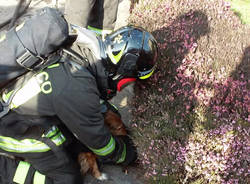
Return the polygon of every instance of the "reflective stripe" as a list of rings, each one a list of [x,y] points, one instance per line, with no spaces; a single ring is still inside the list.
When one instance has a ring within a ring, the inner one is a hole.
[[[0,136],[0,148],[6,151],[11,152],[23,153],[30,152],[45,152],[49,150],[51,149],[48,146],[41,142],[33,139],[26,139],[19,141],[10,137],[8,137]]]
[[[52,126],[50,130],[44,135],[42,135],[42,137],[46,137],[50,138],[51,137],[57,133],[58,133],[59,130],[58,127],[54,126]]]
[[[119,110],[114,104],[110,103],[117,111]]]
[[[61,145],[64,141],[65,142],[66,139],[60,131],[56,136],[51,139],[57,146]]]
[[[139,79],[147,79],[148,78],[153,74],[154,70],[154,68],[151,72],[143,76],[140,76]]]
[[[108,55],[111,60],[113,64],[117,64],[120,60],[122,56],[126,46],[125,44],[117,55],[114,55],[111,50],[111,46],[108,47]]]
[[[9,152],[26,153],[27,152],[45,152],[50,150],[50,147],[43,143],[43,142],[33,139],[29,139],[17,140],[13,138],[10,137],[0,136],[0,149],[2,149]],[[54,136],[50,139],[58,146],[59,146],[64,143],[66,139],[65,138],[62,133],[61,133],[57,127],[53,126],[51,131],[50,131],[45,135],[42,136],[50,138],[52,136]]]
[[[123,151],[121,157],[117,162],[118,164],[124,162],[126,157],[126,146],[124,142],[124,146]]]
[[[32,77],[28,80],[26,84],[19,89],[14,96],[12,100],[10,105],[10,109],[18,108],[21,105],[25,103],[32,98],[37,95],[41,92],[45,93],[43,94],[48,94],[52,92],[52,85],[50,81],[49,80],[49,75],[47,72],[43,71]],[[14,91],[11,91],[7,94],[3,93],[2,95],[2,99],[6,102],[13,92]],[[58,65],[56,64],[54,65],[50,65],[51,67],[55,67]]]
[[[100,29],[90,26],[86,27],[90,30],[94,31],[97,35],[108,34],[112,32],[112,30],[104,30]]]
[[[19,31],[25,24],[25,22],[23,22],[14,29],[17,31]]]
[[[33,182],[33,184],[45,184],[46,177],[44,176],[46,175],[43,175],[37,171],[36,171],[34,175]]]
[[[30,164],[26,162],[20,161],[16,170],[13,180],[14,182],[20,184],[24,184],[30,167]]]
[[[33,97],[40,93],[41,91],[40,87],[35,77],[33,77],[19,90],[18,91],[13,98],[13,99],[10,106],[11,109],[16,108],[23,104],[29,100]],[[3,92],[3,99],[6,103],[8,99],[13,91],[12,91],[7,94],[4,94]]]
[[[4,41],[6,38],[6,34],[2,35],[0,37],[0,42]]]
[[[117,110],[119,110],[118,107],[117,107],[113,104],[111,102],[107,102]],[[101,99],[100,100],[100,104],[103,105],[104,104],[106,106],[104,103],[105,103],[105,101]]]
[[[108,144],[104,147],[100,149],[96,149],[90,148],[95,154],[101,156],[105,156],[109,154],[114,151],[115,147],[115,141],[113,137],[111,135],[111,138]]]
[[[54,63],[56,64],[53,64],[47,67],[47,68],[51,68],[49,69],[57,67],[61,64],[58,63]]]
[[[10,92],[6,94],[4,93],[2,94],[2,98],[4,102],[7,102],[10,97],[14,91],[10,91]]]

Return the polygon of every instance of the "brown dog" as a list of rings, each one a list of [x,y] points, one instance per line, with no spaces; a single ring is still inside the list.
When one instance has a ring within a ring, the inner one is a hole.
[[[107,175],[105,173],[101,173],[99,170],[97,163],[97,158],[95,154],[91,152],[83,152],[85,153],[80,153],[78,156],[78,161],[80,164],[81,168],[81,172],[84,176],[87,172],[91,172],[91,173],[96,179],[100,180],[104,180],[108,179]],[[118,114],[110,110],[108,110],[104,115],[104,121],[105,123],[108,127],[113,136],[123,135],[127,135],[127,133],[126,128]]]

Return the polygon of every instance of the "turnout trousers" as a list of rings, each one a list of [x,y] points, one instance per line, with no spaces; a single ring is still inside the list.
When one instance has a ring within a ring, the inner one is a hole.
[[[87,27],[89,26],[101,31],[104,30],[113,30],[115,27],[115,23],[116,23],[119,0],[66,0],[65,7],[65,16],[67,20],[68,21],[72,24],[74,24],[83,27]]]
[[[76,142],[73,143],[70,133],[65,130],[61,130],[65,129],[59,125],[51,125],[45,132],[40,131],[36,126],[29,126],[34,120],[34,125],[39,124],[36,118],[28,121],[28,117],[22,118],[19,114],[17,118],[15,113],[11,113],[0,119],[0,183],[3,184],[83,184],[82,177],[80,173],[80,169],[77,161],[69,151],[73,148],[70,146],[76,147],[78,146]],[[42,132],[40,136],[38,132]],[[41,121],[40,121],[40,123],[46,123]]]

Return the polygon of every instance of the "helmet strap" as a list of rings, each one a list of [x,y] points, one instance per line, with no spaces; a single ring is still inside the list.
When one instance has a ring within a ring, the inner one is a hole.
[[[120,80],[119,80],[117,84],[117,91],[120,91],[124,88],[131,83],[136,81],[136,78],[124,78]]]

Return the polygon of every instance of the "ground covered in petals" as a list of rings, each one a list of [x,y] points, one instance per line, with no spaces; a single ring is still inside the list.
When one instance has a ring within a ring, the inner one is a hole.
[[[156,73],[148,81],[138,82],[135,86],[135,97],[131,105],[134,117],[132,130],[135,142],[138,148],[140,160],[140,165],[146,178],[149,183],[179,183],[202,184],[206,183],[225,184],[250,183],[250,141],[249,137],[250,107],[250,25],[243,24],[239,17],[232,11],[230,3],[220,0],[138,0],[131,10],[130,23],[143,27],[151,31],[159,43],[160,54]]]

